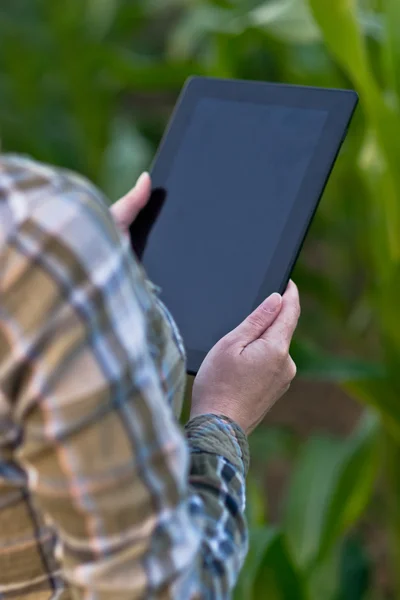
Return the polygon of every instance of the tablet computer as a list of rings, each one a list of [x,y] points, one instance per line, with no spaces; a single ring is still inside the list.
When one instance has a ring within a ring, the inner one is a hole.
[[[196,373],[207,353],[217,341],[235,327],[271,293],[284,291],[345,135],[357,102],[356,92],[244,81],[194,77],[186,83],[151,169],[153,184],[152,197],[131,228],[132,245],[151,279],[161,290],[161,297],[177,322],[186,347],[189,373]]]

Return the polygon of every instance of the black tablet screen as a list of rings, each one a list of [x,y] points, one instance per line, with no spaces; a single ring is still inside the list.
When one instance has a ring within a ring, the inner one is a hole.
[[[166,198],[160,217],[154,225],[143,256],[143,261],[149,275],[163,290],[163,300],[176,318],[187,347],[208,351],[215,342],[232,328],[253,309],[251,301],[256,297],[298,193],[309,164],[314,154],[328,115],[328,111],[257,104],[206,98],[198,102],[172,162],[165,184]],[[171,282],[184,280],[184,293],[181,285],[175,287]],[[162,269],[158,268],[162,258]]]

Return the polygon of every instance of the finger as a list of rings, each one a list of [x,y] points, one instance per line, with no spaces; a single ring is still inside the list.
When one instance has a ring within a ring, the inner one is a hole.
[[[240,338],[240,342],[246,345],[250,344],[257,339],[270,327],[277,317],[281,309],[282,303],[282,298],[279,294],[275,293],[270,296],[251,314],[232,332],[233,336]]]
[[[287,289],[282,298],[282,307],[280,312],[276,319],[270,327],[261,337],[277,344],[283,345],[286,350],[289,347],[300,316],[300,303],[298,290],[296,285],[291,281],[290,281]]]
[[[143,173],[139,178],[135,186],[131,191],[112,206],[111,210],[114,218],[118,226],[123,230],[128,230],[140,211],[143,209],[150,197],[151,191],[151,179],[149,173]]]

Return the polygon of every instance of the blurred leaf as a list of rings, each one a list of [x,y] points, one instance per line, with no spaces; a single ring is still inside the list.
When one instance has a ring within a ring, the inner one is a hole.
[[[347,392],[359,401],[364,403],[378,412],[385,426],[394,438],[400,443],[400,413],[399,396],[396,390],[393,389],[390,380],[386,379],[361,380],[346,383],[341,385]]]
[[[284,520],[284,528],[291,551],[297,562],[302,568],[308,568],[324,559],[331,550],[339,536],[351,525],[355,522],[368,503],[377,469],[378,461],[377,445],[379,428],[379,420],[371,414],[367,413],[356,432],[346,442],[324,438],[312,438],[305,446],[300,455],[290,486]]]
[[[389,78],[389,84],[391,87],[397,94],[397,102],[400,102],[400,4],[398,0],[385,0],[384,4],[385,12],[385,21],[387,38],[387,42],[383,47],[384,56],[386,60],[386,65]]]
[[[400,173],[398,169],[400,162],[400,147],[395,140],[400,139],[400,115],[382,96],[375,80],[369,64],[366,46],[356,12],[356,2],[352,0],[337,0],[333,3],[329,0],[309,0],[314,16],[322,31],[327,45],[342,67],[349,75],[359,91],[365,109],[376,131],[378,139],[389,167],[386,177],[386,193],[383,199],[387,213],[388,236],[390,241],[393,259],[400,260],[400,238],[398,234],[400,227],[400,210],[396,190],[400,188]]]
[[[373,10],[365,11],[360,9],[358,12],[358,18],[362,28],[367,35],[379,42],[383,42],[385,37],[385,28],[383,20],[382,15]]]
[[[194,55],[199,45],[207,34],[214,32],[235,33],[240,33],[243,29],[243,21],[237,18],[233,11],[222,8],[206,3],[202,3],[187,11],[183,16],[170,37],[168,47],[168,54],[171,58],[178,59],[186,58]]]
[[[369,190],[370,196],[369,209],[366,221],[370,251],[374,269],[381,279],[389,276],[391,268],[391,247],[395,244],[395,240],[391,240],[391,236],[397,236],[391,221],[391,210],[386,211],[383,203],[373,202],[377,197],[391,198],[392,191],[392,181],[387,172],[387,166],[375,132],[370,130],[366,135],[359,155],[358,162],[364,180]]]
[[[293,564],[287,550],[284,539],[281,533],[273,528],[266,527],[250,531],[250,548],[245,567],[241,576],[234,596],[235,600],[258,600],[262,598],[274,600],[305,600],[304,587],[302,579]]]
[[[108,32],[112,25],[120,3],[119,0],[87,0],[87,16],[86,18],[89,30],[99,39],[103,38]]]
[[[253,597],[255,582],[258,572],[266,556],[270,555],[274,550],[274,546],[279,535],[275,528],[269,527],[262,527],[250,530],[249,551],[246,560],[245,566],[239,578],[234,595],[235,600],[251,600]]]
[[[295,269],[295,273],[293,277],[302,294],[308,294],[316,298],[321,305],[332,315],[336,315],[343,320],[345,318],[346,308],[344,300],[334,281],[317,271],[309,268],[300,260]]]
[[[117,90],[150,91],[172,91],[177,94],[180,90],[185,80],[192,75],[200,75],[204,74],[202,67],[198,63],[187,62],[177,63],[165,61],[155,61],[150,57],[143,56],[124,51],[107,49],[104,53],[104,64],[107,68],[107,76],[112,84]]]
[[[371,565],[367,555],[363,548],[363,541],[354,536],[344,538],[343,542],[335,545],[320,562],[309,571],[307,579],[310,600],[366,600],[366,592],[370,589],[371,577]]]
[[[258,460],[262,460],[264,465],[272,458],[280,457],[289,458],[293,456],[298,446],[298,442],[294,433],[290,431],[276,428],[260,426],[249,437],[250,450],[252,458]]]
[[[337,545],[317,564],[307,571],[307,579],[306,577],[309,600],[339,600],[338,596],[340,589],[340,581],[339,577],[340,563],[340,545]]]
[[[385,372],[384,366],[377,363],[372,363],[354,358],[343,358],[325,354],[321,349],[317,348],[310,342],[295,340],[292,345],[291,353],[296,363],[300,375],[307,379],[321,381],[327,381],[340,384],[353,381],[359,381],[384,378]]]
[[[400,444],[398,439],[392,437],[389,432],[383,437],[384,447],[384,477],[388,492],[385,505],[385,524],[387,528],[388,541],[390,550],[390,558],[393,576],[394,589],[400,590],[400,572],[399,568],[400,554],[400,481],[399,474],[400,452]]]
[[[363,93],[369,90],[374,90],[375,96],[377,92],[373,77],[369,67],[365,44],[362,37],[361,26],[356,17],[356,2],[352,0],[338,0],[333,4],[328,0],[309,0],[314,16],[322,31],[327,45],[344,69],[350,73]],[[340,31],[341,37],[337,38]]]
[[[364,600],[369,589],[371,589],[371,581],[372,577],[371,568],[371,562],[363,546],[363,540],[358,539],[356,536],[351,536],[344,541],[340,555],[340,569],[339,578],[341,591],[339,600]]]
[[[288,493],[283,521],[283,529],[287,538],[290,550],[296,562],[303,570],[311,565],[318,555],[324,523],[325,514],[340,466],[341,442],[327,438],[311,438],[301,450],[299,458],[293,474]]]
[[[164,12],[176,8],[189,7],[196,4],[199,0],[146,0],[146,7],[150,15],[154,15],[158,11]]]
[[[306,596],[304,584],[300,573],[297,569],[288,551],[285,538],[281,533],[277,533],[275,538],[264,553],[263,559],[258,568],[254,583],[253,591],[253,596],[254,600],[261,598],[275,598],[278,600],[305,600]],[[251,536],[251,543],[253,539]]]
[[[246,490],[246,516],[248,524],[250,528],[256,528],[265,526],[268,521],[267,512],[267,506],[266,495],[263,484],[262,478],[258,477],[251,470],[247,477]]]
[[[336,540],[358,520],[369,501],[380,461],[379,443],[380,437],[380,421],[373,412],[365,412],[356,430],[343,446],[341,461],[339,465],[338,474],[332,488],[325,516],[323,533],[321,537],[319,553],[322,557],[333,547]]]
[[[259,27],[267,31],[273,36],[288,43],[307,44],[318,41],[322,38],[320,32],[315,22],[306,0],[275,0],[273,1],[265,2],[250,13],[248,18],[251,25]]]
[[[112,201],[114,201],[128,192],[134,185],[138,176],[143,170],[148,169],[152,154],[151,149],[148,145],[147,141],[141,136],[134,124],[126,119],[119,118],[114,123],[112,127],[110,144],[106,151],[104,158],[104,163],[102,171],[102,186]]]
[[[400,393],[400,375],[399,368],[400,346],[400,333],[398,304],[392,300],[400,298],[400,264],[394,264],[387,271],[387,276],[381,280],[378,292],[378,300],[377,307],[382,329],[382,337],[386,353],[386,359],[388,366],[388,370],[392,384],[399,395]]]

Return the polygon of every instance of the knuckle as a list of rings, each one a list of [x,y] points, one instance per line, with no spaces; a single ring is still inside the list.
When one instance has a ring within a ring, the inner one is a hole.
[[[293,329],[297,324],[299,320],[301,312],[300,305],[298,302],[293,305],[292,310],[290,316],[290,322],[288,323],[289,327]]]
[[[296,313],[297,319],[298,321],[301,315],[301,305],[299,299],[298,299],[296,303]]]
[[[293,316],[297,319],[300,315],[301,310],[299,298],[297,296],[293,301],[292,306]]]
[[[297,374],[297,367],[294,361],[290,357],[288,368],[288,376],[290,381],[293,381],[295,378]]]
[[[293,314],[293,316],[297,318],[298,319],[301,313],[301,309],[300,300],[299,294],[297,286],[293,283],[292,286],[292,293],[290,299],[290,304]]]
[[[280,363],[284,362],[287,358],[288,352],[286,347],[284,343],[280,342],[281,343],[275,343],[272,347],[272,351],[274,356],[276,360]]]

